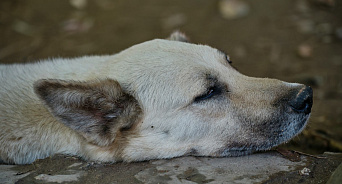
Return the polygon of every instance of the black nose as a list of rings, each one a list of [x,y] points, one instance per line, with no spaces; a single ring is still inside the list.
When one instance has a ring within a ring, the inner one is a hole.
[[[300,90],[296,96],[291,102],[290,100],[290,106],[295,112],[308,114],[311,112],[311,108],[313,103],[313,92],[311,87],[307,86],[306,86],[301,89]]]

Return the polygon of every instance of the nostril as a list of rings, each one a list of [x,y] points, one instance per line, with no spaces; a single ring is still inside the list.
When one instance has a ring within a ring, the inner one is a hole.
[[[311,112],[311,109],[313,101],[313,92],[311,87],[307,86],[306,86],[302,88],[296,96],[290,103],[291,108],[296,112],[300,113],[304,113],[307,114]]]

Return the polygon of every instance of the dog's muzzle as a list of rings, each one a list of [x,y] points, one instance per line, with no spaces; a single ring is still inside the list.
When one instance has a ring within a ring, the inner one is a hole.
[[[311,111],[312,106],[313,102],[313,92],[311,87],[307,86],[306,86],[299,90],[299,91],[295,98],[289,102],[289,105],[294,112],[301,113],[309,114]]]

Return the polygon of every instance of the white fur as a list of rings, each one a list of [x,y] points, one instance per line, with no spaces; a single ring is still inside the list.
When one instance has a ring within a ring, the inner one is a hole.
[[[290,90],[303,88],[303,85],[294,85],[271,79],[264,79],[247,77],[237,71],[225,60],[225,56],[215,49],[208,46],[158,39],[136,45],[115,55],[107,56],[92,56],[70,59],[60,59],[46,60],[31,64],[0,65],[0,100],[0,158],[7,162],[23,164],[58,153],[78,155],[86,159],[111,162],[120,161],[134,161],[161,158],[169,158],[188,154],[204,156],[225,156],[230,155],[229,150],[241,150],[241,155],[245,151],[265,150],[288,140],[301,131],[295,128],[297,122],[307,121],[309,115],[300,115],[292,113],[290,108],[283,107],[283,114],[271,105],[275,100],[287,95]],[[124,149],[120,155],[116,155],[115,149],[90,144],[81,135],[59,122],[50,112],[34,92],[33,84],[40,79],[51,79],[81,81],[87,81],[101,79],[113,79],[119,82],[124,91],[137,99],[143,112],[143,120],[136,122],[135,133],[128,134]],[[225,90],[217,97],[196,103],[193,99],[207,91],[207,75],[213,76],[223,85]],[[289,123],[289,127],[281,127],[285,132],[282,138],[276,136],[271,138],[266,136],[271,130],[265,133],[254,127],[269,126],[269,124],[261,125],[262,122],[269,122],[276,116],[284,124]],[[15,141],[18,136],[23,138]]]

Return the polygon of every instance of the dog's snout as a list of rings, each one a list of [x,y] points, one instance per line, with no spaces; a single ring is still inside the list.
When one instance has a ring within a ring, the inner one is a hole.
[[[313,92],[311,87],[307,86],[306,86],[301,89],[300,89],[295,98],[291,101],[290,100],[290,104],[289,104],[293,111],[300,113],[303,113],[308,114],[311,112],[311,108],[313,103]]]

